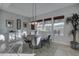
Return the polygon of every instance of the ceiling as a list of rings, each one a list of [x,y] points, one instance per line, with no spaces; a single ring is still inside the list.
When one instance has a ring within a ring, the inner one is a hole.
[[[34,9],[35,11],[34,6],[34,4],[32,3],[0,3],[0,8],[6,11],[18,14],[23,16],[32,17],[34,14]],[[68,6],[73,5],[73,3],[36,3],[36,15],[39,15],[47,13],[53,11],[63,8],[67,7]]]

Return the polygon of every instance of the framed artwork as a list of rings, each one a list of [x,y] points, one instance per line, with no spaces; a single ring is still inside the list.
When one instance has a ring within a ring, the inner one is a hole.
[[[14,20],[6,20],[6,27],[11,28],[13,27]]]
[[[26,28],[27,26],[27,22],[23,22],[23,27]]]
[[[35,24],[31,24],[31,30],[35,30]]]
[[[19,19],[17,19],[17,30],[21,29],[21,20]]]

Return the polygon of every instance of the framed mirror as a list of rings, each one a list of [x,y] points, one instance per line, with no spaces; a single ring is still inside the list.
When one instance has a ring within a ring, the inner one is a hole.
[[[12,20],[6,20],[6,27],[10,28],[14,27],[13,26],[14,21]]]

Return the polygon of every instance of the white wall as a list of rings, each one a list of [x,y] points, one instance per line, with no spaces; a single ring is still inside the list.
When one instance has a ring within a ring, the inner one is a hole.
[[[79,4],[75,4],[70,6],[69,6],[65,8],[63,8],[59,10],[54,11],[44,14],[37,16],[37,19],[41,19],[49,17],[53,17],[52,18],[55,16],[59,16],[64,15],[65,17],[64,22],[66,20],[67,16],[69,16],[73,14],[74,13],[79,13]],[[69,33],[72,28],[72,26],[71,25],[67,25],[65,22],[64,33],[64,37],[60,38],[60,40],[58,39],[53,41],[60,43],[68,45],[70,45],[70,40],[71,42],[73,38],[71,34],[70,36]],[[78,43],[79,41],[78,36],[77,38]],[[50,7],[50,6],[49,5],[49,7]]]
[[[2,12],[0,12],[0,33],[2,33],[1,29],[2,31],[2,23],[1,16]]]
[[[12,29],[16,31],[17,29],[17,21],[16,23],[17,19],[21,19],[21,31],[23,29],[22,25],[23,27],[23,22],[27,22],[27,29],[27,30],[31,29],[29,28],[29,24],[28,23],[29,23],[31,19],[28,17],[26,17],[19,15],[8,12],[1,10],[0,11],[0,34],[4,34],[7,33],[6,23],[6,19],[13,20],[14,20],[14,27]]]

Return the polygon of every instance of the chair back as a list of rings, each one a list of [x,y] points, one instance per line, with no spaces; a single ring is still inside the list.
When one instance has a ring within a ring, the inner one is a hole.
[[[50,40],[50,36],[49,34],[47,40]]]

